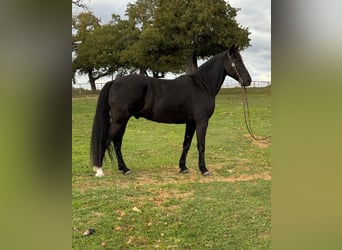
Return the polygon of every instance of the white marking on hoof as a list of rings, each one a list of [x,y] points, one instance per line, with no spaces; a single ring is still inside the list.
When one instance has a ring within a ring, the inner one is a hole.
[[[207,171],[201,174],[204,176],[209,176],[211,174],[209,173],[211,172]]]
[[[103,177],[104,175],[102,168],[98,168],[94,171],[96,171],[95,177]]]
[[[180,170],[180,173],[187,174],[185,173],[189,173],[189,169],[183,169],[185,170]]]
[[[122,173],[125,175],[129,175],[131,173],[129,169],[128,171]]]

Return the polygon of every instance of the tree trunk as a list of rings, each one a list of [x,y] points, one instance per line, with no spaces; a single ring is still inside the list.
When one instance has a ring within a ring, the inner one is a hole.
[[[186,74],[190,74],[194,73],[197,69],[198,67],[197,63],[197,59],[196,52],[192,52],[187,58],[186,69]]]
[[[146,69],[142,68],[139,69],[139,74],[141,75],[148,76],[147,71],[146,73]]]
[[[93,77],[93,72],[91,71],[89,71],[88,74],[89,81],[91,86],[91,90],[94,91],[96,90],[96,86],[95,81],[96,80],[94,76]]]

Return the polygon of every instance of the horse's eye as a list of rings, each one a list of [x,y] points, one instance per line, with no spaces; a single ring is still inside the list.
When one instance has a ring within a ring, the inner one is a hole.
[[[232,67],[235,67],[235,63],[232,63]]]

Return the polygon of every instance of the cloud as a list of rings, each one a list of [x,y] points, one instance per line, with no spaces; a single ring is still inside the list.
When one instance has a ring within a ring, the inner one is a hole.
[[[118,1],[108,0],[93,0],[95,1],[91,1],[88,5],[89,9],[94,12],[95,16],[101,18],[101,22],[104,23],[108,23],[111,19],[112,14],[117,14],[121,16],[122,17],[124,17],[127,5],[129,3],[135,1],[125,0]]]
[[[243,27],[248,28],[251,33],[250,35],[251,41],[251,46],[241,53],[244,59],[245,65],[249,70],[253,80],[262,80],[271,81],[271,0],[261,0],[257,1],[249,0],[229,0],[228,2],[232,7],[240,9],[236,18],[237,22]]]

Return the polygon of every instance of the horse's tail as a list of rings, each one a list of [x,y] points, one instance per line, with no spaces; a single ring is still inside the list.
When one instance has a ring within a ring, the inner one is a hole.
[[[91,159],[93,166],[101,168],[105,152],[110,144],[109,138],[108,138],[110,123],[110,108],[108,100],[108,96],[110,88],[113,82],[108,82],[102,89],[99,95],[93,125],[91,138],[90,153]]]

